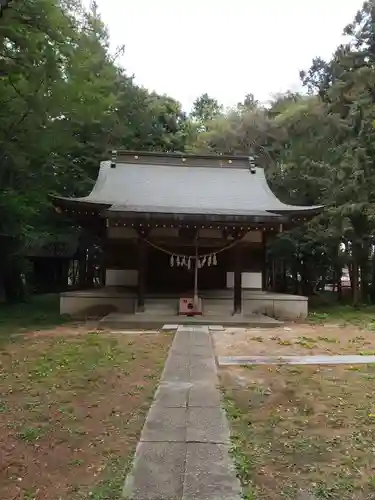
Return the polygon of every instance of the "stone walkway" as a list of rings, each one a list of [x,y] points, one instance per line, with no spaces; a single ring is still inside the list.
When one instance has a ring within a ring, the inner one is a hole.
[[[167,359],[159,387],[145,423],[137,448],[132,470],[126,479],[123,491],[123,498],[135,500],[241,500],[241,489],[229,455],[229,429],[225,414],[221,408],[216,365],[208,326],[178,327]]]

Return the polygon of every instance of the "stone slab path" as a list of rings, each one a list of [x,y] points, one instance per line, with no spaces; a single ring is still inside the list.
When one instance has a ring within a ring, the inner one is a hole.
[[[241,356],[218,357],[218,362],[219,366],[253,365],[287,364],[294,365],[329,365],[352,364],[364,364],[375,363],[375,355],[321,355],[303,356],[295,355],[293,356]]]
[[[229,455],[229,430],[227,420],[221,405],[216,366],[210,333],[207,326],[178,327],[165,365],[160,384],[149,412],[137,447],[132,470],[126,479],[123,491],[123,498],[135,500],[241,500],[241,488]]]

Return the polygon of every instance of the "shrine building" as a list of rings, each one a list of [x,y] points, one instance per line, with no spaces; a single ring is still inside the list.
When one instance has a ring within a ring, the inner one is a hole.
[[[304,318],[307,314],[307,297],[271,293],[268,289],[270,270],[266,255],[267,243],[280,232],[304,223],[322,211],[322,206],[296,206],[283,203],[272,192],[267,182],[263,168],[257,167],[252,157],[240,156],[118,151],[112,153],[112,158],[102,162],[95,185],[88,196],[77,198],[53,197],[53,203],[57,210],[73,216],[81,226],[100,236],[104,248],[105,286],[99,289],[64,292],[61,296],[61,312],[71,314],[98,305],[110,305],[119,313],[126,315],[159,315],[168,320],[181,314],[181,299],[193,300],[198,314],[211,319],[239,315],[243,317],[259,314],[281,319]]]

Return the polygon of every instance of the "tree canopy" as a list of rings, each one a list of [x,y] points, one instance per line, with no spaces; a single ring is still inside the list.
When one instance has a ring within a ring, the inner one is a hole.
[[[285,289],[287,276],[291,277],[295,291],[309,293],[329,282],[341,292],[341,274],[344,265],[350,270],[354,302],[374,299],[375,285],[374,249],[375,141],[375,0],[365,2],[351,24],[345,27],[346,43],[338,46],[330,60],[325,61],[318,57],[313,60],[310,68],[300,74],[305,91],[301,94],[289,92],[275,96],[269,106],[262,105],[250,94],[236,108],[209,119],[194,143],[195,150],[247,154],[252,150],[258,157],[258,162],[263,163],[274,190],[282,200],[296,204],[325,204],[326,208],[324,214],[316,218],[308,225],[282,235],[273,242],[269,252],[277,260],[282,278],[280,288]]]

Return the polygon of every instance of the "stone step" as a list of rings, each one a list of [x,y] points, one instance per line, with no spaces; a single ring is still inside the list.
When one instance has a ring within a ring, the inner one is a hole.
[[[145,315],[152,316],[156,315],[160,316],[160,315],[164,316],[169,315],[176,315],[177,313],[177,309],[167,305],[150,306],[147,304],[145,304],[145,311],[142,313],[137,313],[137,315]]]
[[[233,309],[233,305],[229,306],[230,305],[208,305],[204,304],[203,309],[203,314],[206,316],[219,316],[217,315],[226,316],[231,316]]]
[[[99,322],[99,328],[119,330],[132,329],[160,329],[166,324],[189,325],[221,325],[225,327],[269,328],[276,327],[280,327],[283,323],[267,316],[253,314],[246,316],[219,315],[215,316],[201,316],[189,317],[175,314],[165,315],[150,314],[146,312],[145,313],[129,314],[115,313],[111,313],[103,318]]]

